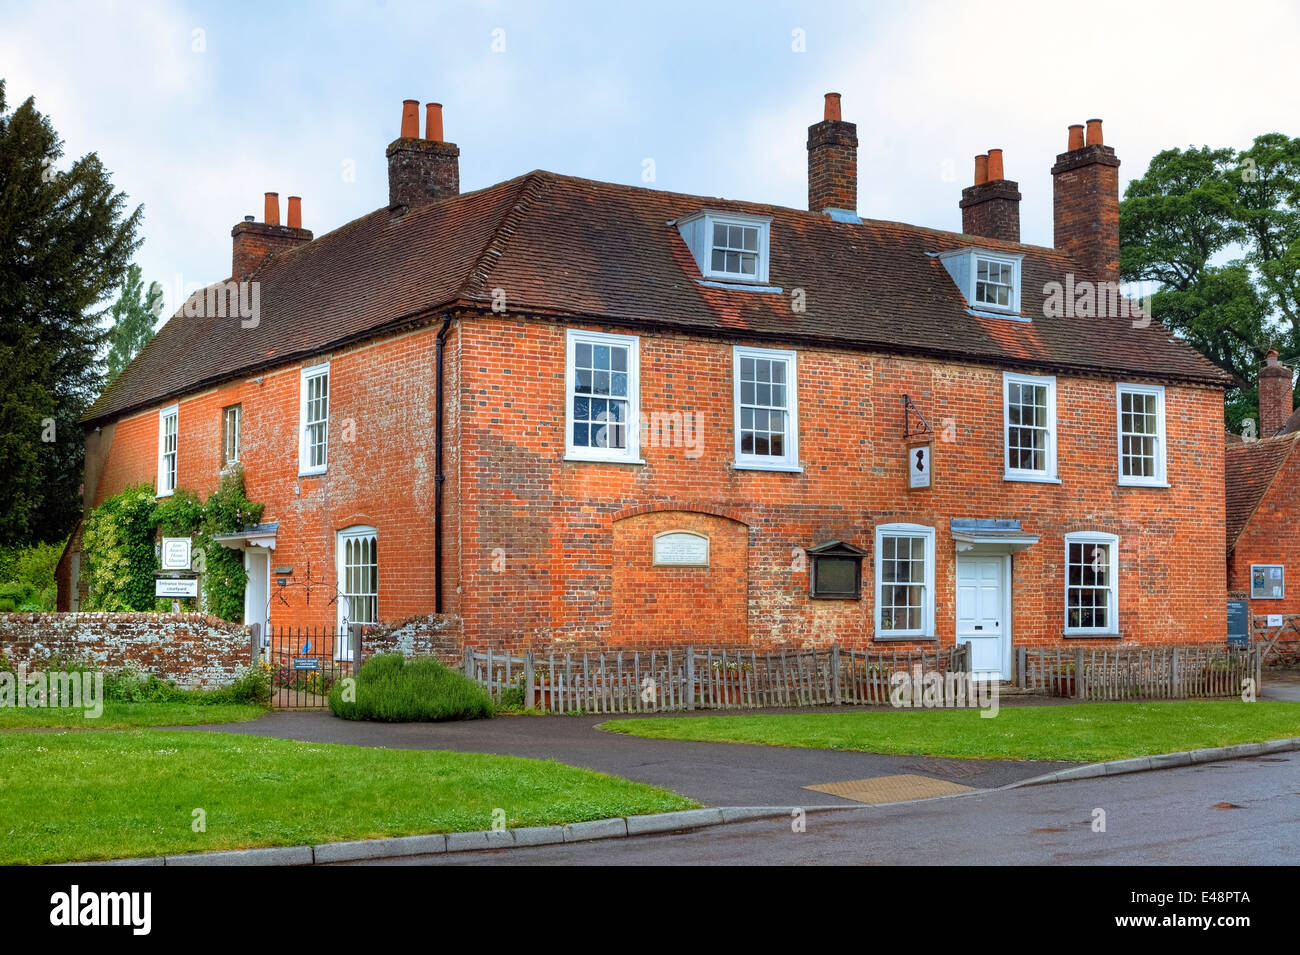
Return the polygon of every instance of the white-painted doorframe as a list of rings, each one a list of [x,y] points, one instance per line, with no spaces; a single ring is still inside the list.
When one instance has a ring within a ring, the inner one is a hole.
[[[244,552],[244,566],[249,578],[249,582],[245,589],[244,612],[244,623],[260,622],[262,626],[262,646],[269,646],[269,615],[271,592],[271,551],[257,547],[245,547]],[[255,572],[259,578],[259,588],[252,587]],[[264,562],[264,572],[260,572],[256,565],[259,559]],[[257,593],[258,588],[262,593]]]
[[[959,630],[958,615],[960,611],[956,597],[956,592],[960,575],[959,571],[960,563],[964,560],[999,558],[1001,570],[1000,576],[1001,606],[1002,619],[999,628],[999,660],[1001,668],[999,676],[1001,680],[1010,680],[1011,666],[1012,626],[1011,603],[1011,553],[983,552],[976,548],[971,550],[957,552],[954,568],[954,629],[956,642],[968,642],[969,634],[963,635]],[[981,676],[977,674],[977,678],[989,679],[991,675],[986,673]]]

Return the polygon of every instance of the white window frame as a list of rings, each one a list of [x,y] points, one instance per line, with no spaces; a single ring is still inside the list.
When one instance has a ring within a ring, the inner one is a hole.
[[[1116,386],[1117,480],[1121,486],[1140,486],[1169,487],[1167,478],[1165,390],[1163,386],[1119,382]],[[1122,400],[1125,393],[1154,396],[1156,401],[1157,432],[1155,436],[1155,475],[1151,477],[1124,475],[1124,460],[1122,418]]]
[[[305,476],[321,474],[326,472],[328,465],[329,420],[330,416],[330,364],[327,362],[302,368],[300,374],[299,429],[299,476]],[[324,459],[319,465],[311,466],[309,457],[307,409],[308,380],[322,375],[326,376],[326,389],[325,396],[326,404],[324,424],[325,428]]]
[[[1001,255],[977,250],[973,252],[970,265],[971,273],[968,301],[972,309],[1019,314],[1021,306],[1021,259],[1017,256]],[[1011,266],[1010,303],[1004,306],[979,301],[977,297],[978,283],[978,266],[981,260],[998,265]]]
[[[1063,614],[1064,634],[1068,636],[1115,636],[1119,634],[1119,536],[1110,533],[1093,531],[1068,532],[1064,537],[1063,564]],[[1106,627],[1069,627],[1069,592],[1070,588],[1069,569],[1069,553],[1071,544],[1089,544],[1106,544],[1109,548],[1108,586],[1110,619]]]
[[[179,480],[179,404],[173,404],[160,410],[159,417],[157,497],[171,496],[175,491]],[[171,452],[172,458],[171,467],[168,469],[166,446],[166,424],[169,417],[175,420],[176,449]]]
[[[875,543],[873,559],[874,585],[874,640],[905,639],[933,639],[935,635],[935,527],[908,523],[894,523],[877,526],[875,530]],[[925,539],[925,569],[922,599],[922,625],[920,629],[897,630],[882,630],[881,625],[883,578],[883,538],[888,537],[921,537]]]
[[[240,463],[241,459],[242,427],[242,403],[237,403],[232,405],[223,407],[221,411],[221,451],[222,467]],[[231,436],[231,432],[227,426],[228,415],[233,411],[233,441],[227,441]],[[227,457],[228,445],[233,445],[233,455]]]
[[[702,276],[705,280],[747,286],[768,286],[769,280],[771,217],[766,217],[704,210],[675,221],[677,226],[692,253]],[[715,224],[739,226],[758,229],[755,275],[751,276],[723,271],[716,271],[712,268],[713,232]]]
[[[733,345],[733,467],[737,469],[774,471],[799,473],[803,470],[799,462],[799,435],[797,353],[793,350],[768,349]],[[779,458],[773,456],[741,453],[741,362],[743,358],[785,361],[786,365],[787,423],[785,454]]]
[[[634,464],[645,464],[640,455],[640,406],[639,337],[568,328],[566,335],[565,390],[565,460],[571,461]],[[579,343],[622,347],[628,349],[628,435],[626,448],[602,448],[579,446],[574,443],[573,405],[576,385],[576,348]]]
[[[375,599],[375,620],[366,623],[378,622],[379,577],[377,539],[377,531],[373,526],[357,525],[336,532],[336,559],[337,621],[335,648],[335,659],[351,659],[351,646],[348,632],[344,628],[345,615],[350,623],[357,622],[351,618],[351,600],[346,598],[346,575],[345,558],[347,542],[368,539],[373,539],[375,546],[375,569],[376,589],[373,595]]]
[[[1060,483],[1057,467],[1057,421],[1056,398],[1057,385],[1055,376],[1035,375],[1008,372],[1004,372],[1002,396],[1004,480],[1049,483]],[[1012,383],[1047,387],[1047,422],[1045,448],[1045,470],[1036,470],[1010,467],[1010,434],[1009,405],[1010,387]]]

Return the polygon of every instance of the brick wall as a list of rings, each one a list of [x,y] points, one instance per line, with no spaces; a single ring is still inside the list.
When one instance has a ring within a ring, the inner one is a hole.
[[[683,511],[688,503],[706,502],[747,526],[747,639],[757,645],[873,645],[874,576],[871,557],[864,564],[862,601],[812,600],[803,548],[841,539],[871,552],[878,523],[913,522],[937,529],[936,618],[939,643],[950,644],[955,636],[954,544],[949,533],[950,518],[1016,518],[1041,541],[1013,558],[1013,640],[1016,645],[1058,644],[1063,640],[1064,535],[1070,531],[1101,530],[1120,535],[1119,629],[1125,642],[1224,641],[1222,395],[1213,389],[1167,387],[1169,489],[1117,486],[1114,380],[1057,376],[1060,485],[1003,481],[1002,370],[974,365],[799,348],[801,475],[733,469],[732,351],[729,343],[649,332],[641,334],[641,413],[688,411],[699,414],[704,444],[697,458],[682,447],[642,447],[643,465],[565,462],[564,326],[504,317],[463,324],[461,402],[466,406],[460,474],[461,613],[471,642],[519,647],[596,647],[660,642],[633,614],[672,606],[676,629],[721,612],[717,592],[701,587],[682,570],[648,567],[646,533],[618,527],[627,508]],[[938,432],[931,491],[906,490],[901,395],[910,395]]]
[[[454,616],[429,614],[415,617],[389,624],[367,628],[363,631],[362,642],[363,658],[383,653],[399,652],[407,656],[432,655],[454,665],[459,665],[462,650],[460,620]]]
[[[1300,614],[1300,541],[1294,532],[1297,516],[1300,512],[1300,454],[1292,452],[1279,470],[1228,557],[1227,568],[1227,588],[1229,598],[1249,600],[1251,615],[1284,614]],[[1285,569],[1283,599],[1250,599],[1250,569],[1252,564],[1281,564]]]
[[[1021,198],[1017,183],[1003,179],[964,188],[960,205],[962,212],[962,231],[970,235],[988,237],[1013,242],[1020,242],[1020,225],[1019,206]]]
[[[236,403],[242,405],[241,454],[249,499],[265,504],[262,521],[280,523],[271,567],[292,567],[289,587],[272,586],[271,625],[332,626],[337,622],[335,532],[357,525],[376,527],[381,573],[379,619],[396,620],[433,611],[434,396],[436,328],[426,327],[335,352],[183,398],[178,402],[178,485],[205,497],[217,487],[220,470],[222,408]],[[132,483],[156,481],[159,407],[118,421],[98,485],[86,491],[92,507]],[[297,473],[300,369],[330,361],[330,422],[328,470],[323,474],[302,477]],[[456,444],[454,419],[447,431],[449,447]],[[447,349],[454,349],[454,332]]]
[[[247,628],[200,614],[170,614],[48,613],[44,614],[0,614],[0,651],[14,667],[24,663],[29,670],[45,667],[52,657],[68,662],[83,663],[110,670],[131,666],[187,689],[214,689],[231,683],[240,667],[249,665],[251,657],[251,635]]]

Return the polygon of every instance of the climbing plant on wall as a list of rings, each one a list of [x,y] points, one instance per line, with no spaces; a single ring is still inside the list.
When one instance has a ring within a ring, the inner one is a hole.
[[[105,611],[147,611],[155,608],[154,573],[158,565],[154,544],[156,529],[155,516],[157,505],[154,488],[146,483],[128,488],[106,500],[88,515],[82,533],[83,562],[81,571],[87,581],[87,595],[82,609]]]
[[[87,517],[82,535],[83,569],[89,591],[82,609],[106,611],[168,610],[171,601],[157,601],[154,595],[154,580],[159,564],[154,543],[158,537],[195,537],[196,565],[201,568],[206,612],[233,622],[242,622],[244,589],[247,581],[242,552],[223,546],[214,536],[234,532],[260,520],[264,505],[248,500],[242,470],[237,467],[224,471],[218,488],[202,503],[192,491],[178,488],[171,496],[158,500],[153,487],[146,484],[131,487],[105,501]]]
[[[204,589],[208,612],[229,621],[242,622],[244,605],[243,597],[247,579],[242,552],[224,546],[213,539],[215,535],[233,533],[260,520],[265,505],[250,501],[246,494],[243,470],[236,466],[223,472],[218,489],[210,495],[204,505],[198,544],[203,548],[206,558]]]

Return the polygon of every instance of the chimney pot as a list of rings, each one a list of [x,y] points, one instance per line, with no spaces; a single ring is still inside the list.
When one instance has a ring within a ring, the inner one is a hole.
[[[417,208],[426,204],[457,196],[459,192],[459,147],[443,140],[442,105],[433,101],[426,104],[425,139],[419,139],[418,100],[405,100],[404,104],[402,135],[387,147],[389,182],[389,208],[395,212]]]
[[[400,138],[419,138],[418,100],[410,99],[403,101],[403,107],[400,131]]]
[[[988,150],[987,173],[988,181],[998,181],[1004,179],[1002,149],[998,148]]]
[[[425,140],[440,142],[444,141],[442,109],[442,103],[426,103],[426,125]]]
[[[1260,438],[1273,437],[1282,431],[1293,411],[1293,382],[1292,369],[1280,364],[1276,350],[1271,350],[1267,353],[1265,365],[1260,369],[1258,379],[1258,393]]]
[[[807,144],[808,154],[808,180],[809,210],[816,213],[832,209],[857,212],[857,145],[856,124],[842,120],[840,93],[827,93],[825,97],[824,120],[809,127]]]
[[[264,202],[264,222],[269,225],[280,225],[278,193],[274,192],[266,192]]]
[[[291,196],[288,199],[287,223],[289,228],[294,229],[302,229],[301,203],[301,197]]]
[[[987,154],[980,154],[975,157],[974,185],[982,185],[988,181],[988,160],[989,158]]]
[[[1070,125],[1069,149],[1057,156],[1052,168],[1053,194],[1054,247],[1071,257],[1078,278],[1093,282],[1116,283],[1120,282],[1119,259],[1119,161],[1113,148],[1102,143],[1100,119],[1088,120],[1086,144],[1083,125]]]

